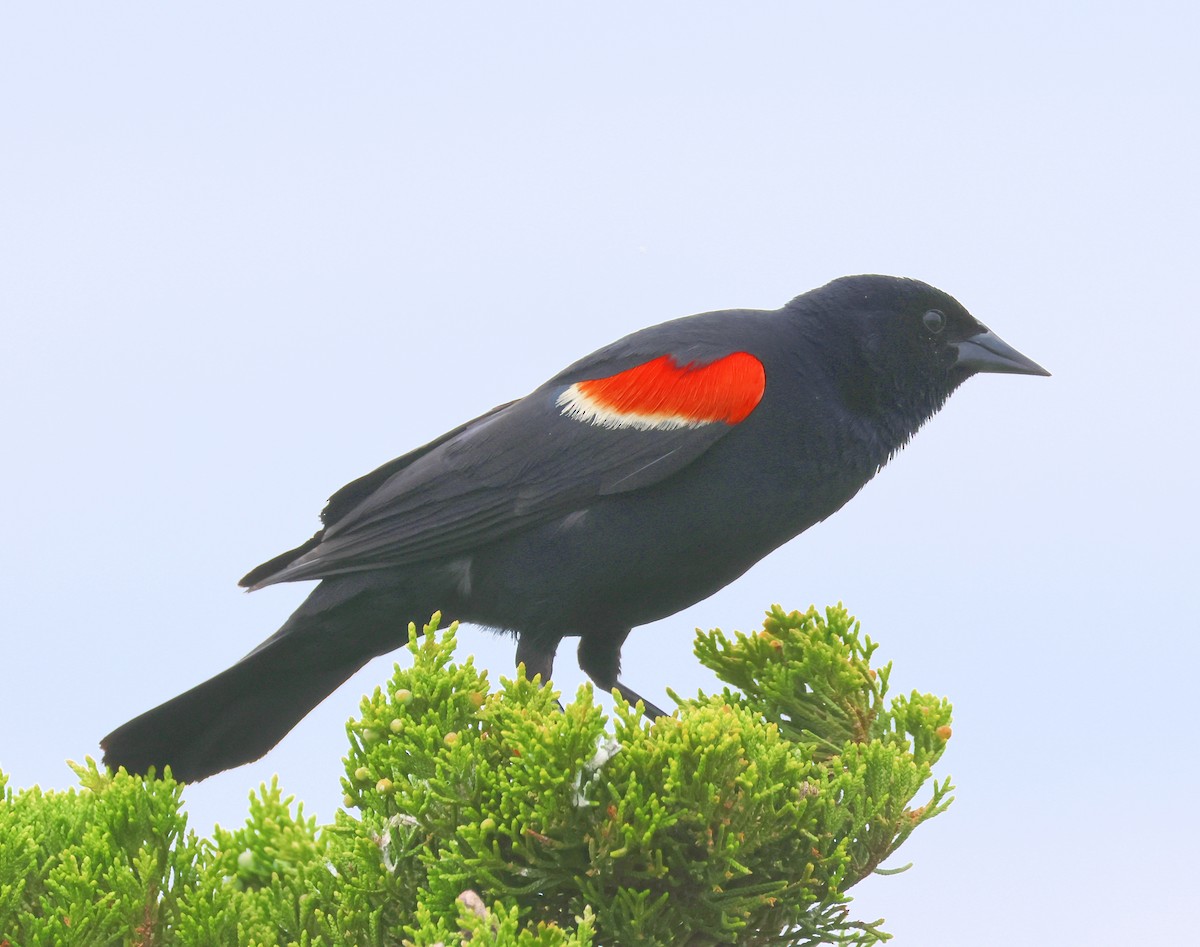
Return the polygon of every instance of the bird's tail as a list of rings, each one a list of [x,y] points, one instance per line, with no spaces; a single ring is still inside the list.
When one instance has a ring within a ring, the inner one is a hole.
[[[303,717],[375,655],[398,646],[398,623],[390,613],[389,634],[376,623],[381,617],[368,596],[330,603],[330,595],[320,595],[329,583],[322,583],[279,631],[236,664],[203,683],[123,724],[101,740],[104,762],[113,770],[122,765],[130,772],[144,773],[153,765],[160,774],[168,764],[176,780],[193,783],[230,768],[256,760],[277,744]],[[370,637],[363,636],[364,622],[376,629]]]

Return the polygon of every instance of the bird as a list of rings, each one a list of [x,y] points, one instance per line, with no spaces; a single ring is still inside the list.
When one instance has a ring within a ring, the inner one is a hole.
[[[281,628],[225,671],[129,721],[101,739],[104,763],[137,774],[169,766],[176,781],[191,783],[262,757],[320,702],[368,661],[407,643],[409,621],[420,624],[434,613],[513,634],[526,676],[548,682],[561,640],[578,637],[578,665],[600,689],[617,692],[652,718],[665,713],[621,681],[621,647],[633,628],[674,614],[726,586],[775,549],[841,508],[896,454],[964,381],[978,373],[1050,374],[999,338],[950,295],[916,279],[861,274],[836,279],[773,310],[727,309],[682,317],[635,332],[573,363],[521,399],[503,404],[351,482],[330,497],[313,538],[253,569],[238,583],[249,591],[284,582],[319,581]]]

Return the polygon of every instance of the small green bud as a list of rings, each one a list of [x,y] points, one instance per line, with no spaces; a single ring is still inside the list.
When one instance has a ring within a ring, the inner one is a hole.
[[[370,772],[368,768],[363,766],[356,769],[354,776],[357,781],[364,782],[369,780]]]
[[[453,746],[457,744],[459,740],[459,736],[457,732],[451,731],[446,734],[443,738],[444,742],[449,746]]]
[[[393,734],[397,734],[402,730],[404,725],[402,720],[398,718],[394,718],[389,724],[389,728]]]
[[[486,817],[480,824],[481,831],[489,833],[494,832],[496,828],[496,823],[494,819],[490,817]]]
[[[412,699],[412,692],[407,689],[400,689],[395,692],[395,700],[402,705],[406,705],[410,703]]]
[[[391,780],[385,777],[379,780],[376,784],[376,790],[381,794],[390,794],[393,790],[393,784]]]

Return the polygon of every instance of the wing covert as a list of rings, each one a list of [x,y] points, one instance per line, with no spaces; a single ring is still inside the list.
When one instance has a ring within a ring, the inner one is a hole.
[[[600,497],[645,488],[687,467],[752,413],[765,391],[765,371],[757,356],[727,349],[711,355],[604,351],[564,372],[524,398],[489,413],[405,457],[407,464],[395,461],[336,493],[325,531],[295,552],[300,554],[258,585],[410,564],[460,554],[586,506]],[[359,499],[350,509],[347,498]]]

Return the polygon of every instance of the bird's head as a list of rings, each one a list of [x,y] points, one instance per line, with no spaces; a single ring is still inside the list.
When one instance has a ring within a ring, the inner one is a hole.
[[[839,278],[811,294],[823,297],[825,311],[841,311],[854,326],[852,333],[867,358],[878,363],[878,368],[909,366],[933,374],[943,374],[953,387],[975,373],[1011,373],[1049,376],[1049,372],[1004,342],[974,317],[953,296],[918,280],[887,276],[865,275]]]
[[[837,377],[841,397],[849,409],[885,423],[901,442],[932,416],[963,381],[977,373],[1051,374],[990,331],[949,294],[918,280],[876,275],[843,277],[792,301],[787,308],[806,314],[806,332],[842,368]]]

